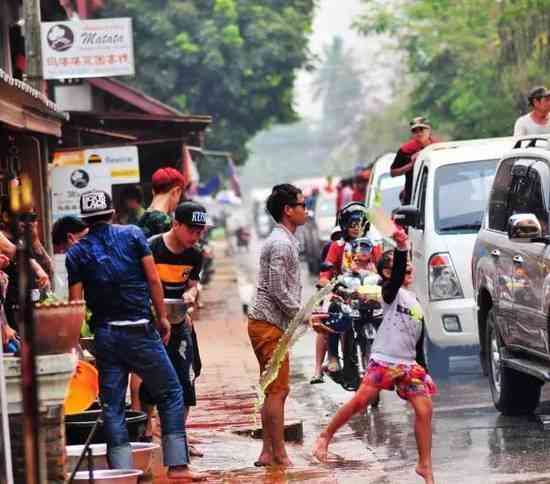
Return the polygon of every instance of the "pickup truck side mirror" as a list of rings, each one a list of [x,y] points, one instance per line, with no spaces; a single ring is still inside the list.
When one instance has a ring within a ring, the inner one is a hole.
[[[393,211],[393,218],[395,223],[401,226],[406,227],[417,227],[418,223],[420,212],[415,206],[411,205],[405,205],[398,208]]]
[[[523,213],[521,214],[516,214],[511,216],[508,221],[508,236],[511,241],[516,242],[532,242],[538,240],[540,241],[542,237],[542,228],[538,219],[534,214],[528,213]]]

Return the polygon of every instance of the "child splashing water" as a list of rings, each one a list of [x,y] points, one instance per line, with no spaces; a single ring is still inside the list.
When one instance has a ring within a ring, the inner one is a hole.
[[[396,250],[385,252],[377,264],[378,271],[383,280],[382,293],[384,316],[373,346],[368,368],[360,387],[352,399],[340,408],[327,427],[318,438],[314,446],[313,455],[322,462],[327,460],[328,447],[335,433],[355,415],[377,398],[381,390],[396,390],[398,395],[410,403],[415,413],[415,433],[419,457],[416,472],[424,479],[426,484],[434,484],[431,453],[432,439],[432,405],[431,396],[436,393],[436,388],[431,378],[426,372],[422,349],[423,329],[422,311],[414,294],[409,289],[413,281],[412,266],[407,262],[408,238],[404,230],[397,230],[393,236],[397,246]]]

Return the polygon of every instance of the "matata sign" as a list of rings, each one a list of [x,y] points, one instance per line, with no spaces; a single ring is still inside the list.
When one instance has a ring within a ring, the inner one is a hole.
[[[111,19],[52,22],[42,22],[41,27],[41,40],[43,75],[44,79],[89,78],[94,77],[117,76],[126,76],[135,74],[132,22],[130,18],[115,18]]]
[[[52,216],[54,222],[61,217],[69,215],[80,216],[80,198],[81,194],[91,190],[102,190],[112,195],[110,171],[106,165],[92,165],[82,166],[56,166],[51,169]]]
[[[55,166],[73,165],[77,166],[88,165],[107,165],[112,179],[112,184],[119,184],[140,183],[139,157],[137,146],[119,146],[121,147],[102,148],[79,150],[63,151],[55,152],[53,158],[53,162]]]

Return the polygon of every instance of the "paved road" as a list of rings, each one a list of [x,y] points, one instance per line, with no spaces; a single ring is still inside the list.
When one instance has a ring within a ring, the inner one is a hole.
[[[494,409],[486,380],[482,375],[476,358],[453,358],[450,378],[438,381],[439,395],[434,398],[434,448],[433,453],[436,481],[444,484],[531,483],[550,483],[550,431],[544,431],[534,418],[521,417],[515,418],[501,416]],[[408,483],[420,482],[413,471],[417,455],[413,430],[413,415],[408,405],[391,393],[384,391],[379,409],[368,411],[356,417],[337,435],[332,451],[341,456],[341,460],[331,464],[338,482]],[[308,451],[314,438],[336,409],[352,395],[330,381],[320,385],[309,385],[313,363],[314,336],[308,333],[294,348],[292,358],[292,394],[299,407],[305,433],[304,454]],[[256,271],[259,247],[254,243],[250,254],[237,255],[240,269],[240,284],[249,282]],[[545,392],[538,412],[550,414],[550,387]],[[313,292],[313,281],[304,276],[306,298]],[[357,466],[365,469],[364,477],[357,479]],[[301,479],[288,479],[295,483]]]

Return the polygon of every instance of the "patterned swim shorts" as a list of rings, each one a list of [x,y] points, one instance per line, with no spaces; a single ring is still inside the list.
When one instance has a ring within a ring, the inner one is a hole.
[[[419,396],[431,397],[437,393],[437,388],[435,384],[424,368],[416,363],[410,364],[392,364],[370,359],[367,370],[363,379],[363,384],[368,384],[382,390],[395,390],[402,399],[407,400],[412,397]]]

